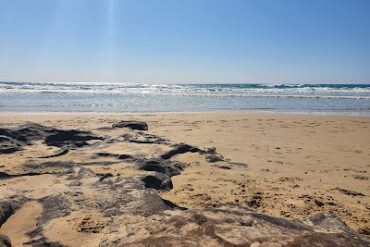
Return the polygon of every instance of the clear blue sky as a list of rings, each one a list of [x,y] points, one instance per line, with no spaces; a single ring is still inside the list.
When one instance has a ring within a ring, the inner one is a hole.
[[[105,81],[175,83],[208,82],[337,82],[370,82],[370,0],[177,0],[0,0],[0,81]]]

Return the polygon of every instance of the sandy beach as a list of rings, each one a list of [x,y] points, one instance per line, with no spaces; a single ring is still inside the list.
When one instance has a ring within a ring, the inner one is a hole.
[[[147,114],[49,113],[0,113],[0,128],[8,128],[31,122],[54,128],[90,131],[98,136],[113,137],[124,136],[124,141],[99,144],[99,139],[89,141],[89,147],[73,148],[62,154],[56,146],[50,147],[38,140],[16,152],[8,154],[1,154],[0,164],[2,175],[0,190],[0,199],[7,199],[23,192],[24,197],[39,200],[58,193],[67,194],[66,177],[51,175],[56,172],[50,169],[39,176],[25,176],[4,178],[5,174],[12,175],[35,171],[25,169],[26,164],[43,161],[66,162],[74,162],[90,169],[101,176],[132,178],[144,174],[125,160],[117,162],[116,155],[124,154],[128,157],[149,157],[155,159],[161,154],[172,151],[167,142],[182,143],[201,148],[199,152],[191,150],[171,156],[171,162],[178,162],[184,165],[181,173],[171,177],[173,188],[158,190],[158,195],[167,201],[190,210],[199,210],[226,205],[234,205],[267,215],[292,220],[306,221],[308,217],[324,212],[333,212],[354,231],[365,236],[370,233],[370,118],[330,116],[234,112],[220,112],[218,113],[154,113]],[[63,214],[49,222],[43,229],[43,236],[51,241],[64,243],[70,246],[96,246],[103,241],[114,243],[113,239],[117,240],[117,234],[102,234],[101,229],[110,224],[103,216],[86,209],[83,213],[77,210],[67,214]],[[42,208],[46,206],[34,201],[28,201],[0,227],[0,233],[8,236],[15,246],[19,246],[33,238],[30,233],[36,226],[37,219],[43,215]],[[147,122],[151,136],[136,136],[137,132],[120,128],[108,129],[115,123],[123,120],[135,120]],[[105,193],[101,189],[97,192],[88,187],[81,192],[90,196],[89,203],[93,203],[91,198],[100,197]],[[77,222],[90,222],[92,217],[94,227],[85,232],[77,231]],[[78,182],[89,186],[95,179],[87,177]],[[88,234],[97,230],[99,234]],[[74,227],[68,227],[68,222]]]

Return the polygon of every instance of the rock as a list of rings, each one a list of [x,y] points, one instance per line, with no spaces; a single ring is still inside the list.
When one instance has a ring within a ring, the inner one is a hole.
[[[94,157],[109,157],[116,158],[120,155],[106,152],[99,152],[97,153],[96,153]]]
[[[11,243],[9,239],[6,235],[0,234],[0,247],[12,247]]]
[[[359,229],[358,232],[359,233],[365,235],[370,235],[370,228],[368,227],[363,227]]]
[[[111,173],[97,173],[95,174],[99,177],[99,181],[102,181],[107,178],[112,177],[113,177],[113,174]]]
[[[164,159],[169,159],[178,154],[183,154],[189,152],[193,153],[202,151],[198,148],[187,144],[183,144],[183,143],[175,146],[175,148],[171,150],[166,153],[161,155],[161,158]]]
[[[216,153],[212,153],[207,155],[206,156],[206,160],[211,163],[220,162],[218,161],[223,161],[223,159],[224,159],[222,155]]]
[[[0,128],[0,135],[6,136],[11,138],[20,142],[28,143],[33,140],[36,140],[41,139],[55,132],[57,130],[56,129],[44,126],[39,124],[33,123],[29,123],[13,128]]]
[[[338,218],[335,214],[331,213],[319,213],[309,218],[308,221],[316,230],[325,231],[335,233],[346,233],[350,232],[350,230],[346,224]]]
[[[67,246],[57,242],[52,242],[48,240],[48,239],[44,237],[40,237],[40,238],[35,239],[25,243],[25,244],[29,245],[33,247],[67,247]]]
[[[140,121],[119,121],[121,122],[112,125],[112,128],[129,128],[133,130],[148,130],[148,126],[147,123]]]
[[[71,211],[71,202],[63,195],[59,195],[57,196],[48,196],[38,200],[42,205],[43,206],[43,210],[41,215],[38,220],[39,224],[40,225],[46,223],[51,220],[57,218],[69,215]]]
[[[24,169],[30,174],[40,175],[43,174],[68,174],[73,172],[73,168],[76,166],[74,162],[68,161],[49,161],[45,162],[37,162],[27,163],[24,165]]]
[[[336,188],[338,191],[344,194],[352,196],[366,196],[362,193],[353,191],[345,189],[340,188]]]
[[[0,226],[11,216],[16,209],[18,207],[13,203],[15,202],[7,200],[3,200],[1,201],[0,202]]]
[[[262,196],[261,192],[256,192],[258,193],[255,193],[252,197],[247,203],[248,206],[253,208],[257,208],[261,206]]]
[[[25,200],[24,198],[19,199],[15,198],[16,199],[4,199],[0,200],[0,226],[5,223],[8,218],[20,207],[21,207]]]
[[[12,139],[12,138],[5,136],[1,135],[0,138],[0,154],[8,154],[16,152],[22,150],[21,146],[23,146],[17,141]]]
[[[370,243],[360,239],[356,239],[350,236],[341,234],[330,234],[318,232],[310,232],[296,237],[291,241],[289,241],[287,245],[283,246],[290,247],[362,247],[369,246]]]
[[[173,188],[172,182],[169,176],[166,175],[162,173],[157,173],[153,175],[148,175],[142,178],[142,182],[143,181],[146,188],[151,188],[159,190],[169,190]]]
[[[117,158],[121,160],[135,159],[133,157],[133,156],[126,154],[120,154]]]
[[[229,166],[219,166],[218,168],[226,170],[230,170],[232,168]]]
[[[105,195],[103,198],[94,198],[94,203],[91,205],[99,205],[99,211],[107,217],[111,217],[126,214],[136,217],[137,215],[144,216],[155,215],[170,209],[177,208],[177,205],[172,204],[162,199],[155,190],[146,188],[141,181],[133,178],[110,177],[96,183],[93,187]],[[90,205],[83,201],[81,207],[87,209]]]
[[[13,174],[5,172],[0,172],[0,179],[8,179],[17,177],[28,176],[37,176],[45,174],[53,174],[49,172],[29,172]]]
[[[0,153],[12,153],[17,151],[22,150],[22,146],[30,144],[34,140],[45,140],[45,143],[50,146],[63,147],[63,146],[80,147],[87,145],[87,141],[92,140],[102,140],[103,138],[95,136],[91,133],[86,131],[72,130],[61,130],[49,127],[34,123],[30,123],[13,128],[0,128]],[[66,153],[66,150],[61,153],[56,154],[56,156],[62,155]]]
[[[68,186],[81,186],[82,183],[80,181],[76,180],[70,182],[69,181]]]
[[[255,213],[242,208],[225,206],[213,209],[193,210],[182,211],[174,210],[164,212],[158,215],[147,217],[144,222],[138,222],[130,225],[134,236],[123,238],[117,237],[121,234],[115,234],[118,236],[101,243],[102,246],[193,246],[265,246],[288,247],[322,247],[326,246],[335,247],[362,247],[369,246],[369,242],[356,235],[348,235],[341,233],[333,233],[317,232],[311,227],[301,223]]]
[[[54,154],[46,156],[39,157],[44,159],[46,158],[50,158],[57,157],[67,154],[69,151],[69,149],[63,148],[62,149]]]
[[[166,174],[166,175],[170,177],[175,176],[180,174],[183,169],[183,165],[179,163],[169,162],[162,160],[144,160],[139,162],[139,169],[142,170],[149,171],[153,171]]]
[[[158,136],[141,132],[139,132],[134,134],[125,134],[122,136],[123,140],[124,141],[133,143],[150,144],[169,144],[171,143],[167,140]]]
[[[317,199],[315,199],[314,202],[318,207],[323,207],[324,205],[325,204],[321,201]]]
[[[93,135],[89,132],[74,130],[59,130],[54,134],[47,137],[46,136],[45,143],[49,146],[53,146],[60,147],[67,146],[76,147],[80,147],[88,145],[87,141],[94,140],[102,140],[103,138]]]

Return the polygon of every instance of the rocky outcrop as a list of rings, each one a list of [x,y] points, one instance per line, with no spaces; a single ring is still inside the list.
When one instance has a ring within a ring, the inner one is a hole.
[[[337,232],[318,232],[312,227],[299,222],[290,221],[259,214],[240,208],[228,206],[212,209],[180,211],[165,212],[156,217],[149,217],[146,221],[145,226],[138,223],[132,225],[134,232],[140,232],[140,234],[134,234],[125,238],[117,238],[110,241],[103,242],[100,246],[273,246],[282,247],[305,246],[309,247],[330,246],[330,247],[349,246],[357,247],[364,246],[368,246],[369,242],[365,239],[347,232],[335,233]]]
[[[213,148],[200,148],[186,144],[178,144],[159,137],[138,131],[128,135],[120,133],[116,138],[101,138],[92,133],[75,130],[60,130],[33,124],[28,125],[0,130],[4,142],[22,145],[32,145],[33,140],[44,140],[45,145],[59,147],[63,150],[71,150],[65,157],[70,159],[61,160],[62,154],[57,153],[28,160],[19,167],[19,171],[12,173],[7,170],[0,171],[1,186],[5,186],[8,199],[0,199],[0,226],[21,208],[25,201],[32,201],[42,206],[42,212],[37,215],[35,227],[27,232],[29,239],[25,244],[33,246],[244,246],[252,247],[261,246],[293,247],[300,246],[366,247],[370,245],[368,238],[352,232],[335,214],[319,214],[301,222],[274,217],[250,211],[263,205],[264,200],[260,192],[252,193],[247,202],[249,209],[236,205],[215,205],[211,208],[187,209],[161,197],[164,192],[173,189],[172,178],[181,174],[188,164],[178,162],[173,157],[187,153],[197,153],[211,163],[220,161],[220,164],[208,164],[228,170],[244,165],[227,161]],[[156,143],[154,150],[156,153],[155,157],[134,151],[139,146],[149,146]],[[100,151],[87,146],[89,140],[98,140],[102,143]],[[0,246],[10,246],[10,240],[5,236],[0,236]],[[122,145],[114,149],[106,149],[106,146],[117,144]],[[156,149],[162,145],[165,151]],[[95,240],[94,244],[89,243],[90,238]],[[130,149],[130,145],[134,145],[135,149]]]
[[[91,134],[91,133],[83,131],[73,130],[60,130],[55,133],[55,134],[47,136],[45,140],[45,142],[48,146],[65,147],[63,146],[78,147],[82,147],[88,145],[87,141],[94,140],[102,140],[102,138]]]
[[[138,161],[140,170],[148,171],[152,171],[165,174],[166,175],[170,177],[178,175],[180,175],[183,170],[184,165],[178,162],[170,162],[166,160],[154,159],[150,159],[148,160],[142,160]]]
[[[87,141],[94,140],[102,140],[103,138],[93,135],[90,132],[77,130],[62,130],[54,128],[48,127],[38,124],[33,123],[29,123],[17,127],[9,128],[0,128],[0,154],[13,153],[22,150],[25,145],[30,145],[32,141],[37,140],[45,140],[46,145],[64,148],[61,152],[56,154],[52,156],[59,156],[64,154],[68,152],[65,147],[72,148],[76,148],[88,145]]]
[[[112,128],[128,128],[134,130],[148,130],[148,126],[147,123],[140,121],[119,121],[121,122],[112,125]]]
[[[16,152],[22,150],[21,145],[22,147],[22,144],[15,140],[7,136],[1,135],[0,136],[0,154],[8,154]]]
[[[164,159],[169,159],[176,155],[181,154],[187,153],[189,152],[193,153],[202,151],[198,148],[187,144],[182,144],[184,143],[176,145],[175,146],[172,150],[171,150],[161,155],[161,158]]]
[[[170,177],[165,174],[161,173],[156,173],[152,175],[148,175],[142,178],[142,182],[143,181],[146,188],[151,188],[159,190],[169,190],[173,188],[172,182],[170,178]]]

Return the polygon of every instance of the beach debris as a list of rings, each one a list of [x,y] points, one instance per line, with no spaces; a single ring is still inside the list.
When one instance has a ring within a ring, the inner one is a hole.
[[[112,128],[129,128],[133,130],[148,130],[148,126],[147,123],[140,121],[121,121],[117,123],[112,125]]]

